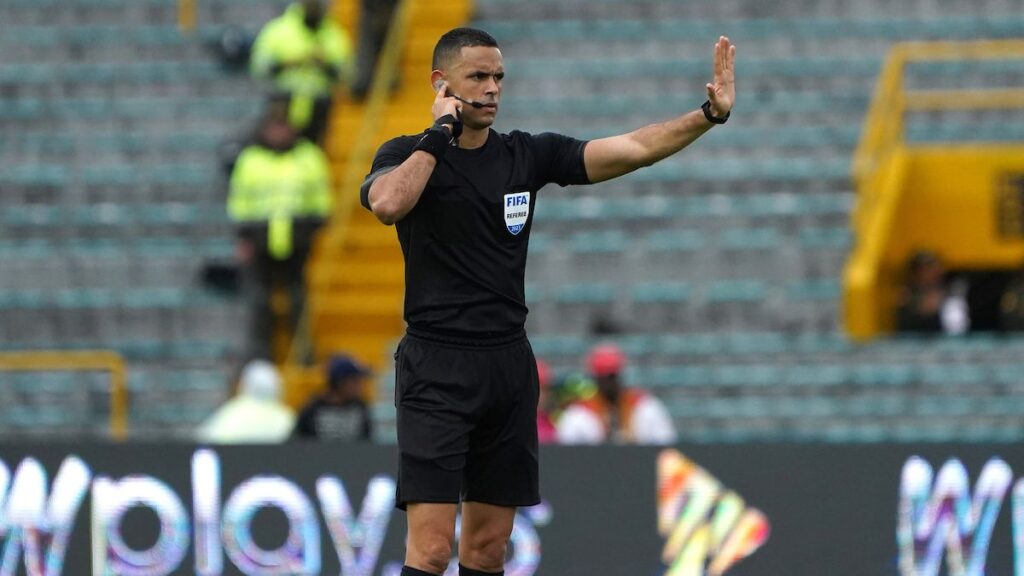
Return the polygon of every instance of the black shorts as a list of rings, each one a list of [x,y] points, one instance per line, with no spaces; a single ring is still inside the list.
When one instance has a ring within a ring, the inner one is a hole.
[[[397,428],[400,457],[398,478],[397,507],[404,510],[408,503],[453,503],[473,501],[502,506],[531,506],[540,502],[538,472],[538,443],[536,417],[539,385],[534,354],[525,336],[515,342],[492,346],[460,346],[407,335],[400,344],[396,353],[396,390]]]

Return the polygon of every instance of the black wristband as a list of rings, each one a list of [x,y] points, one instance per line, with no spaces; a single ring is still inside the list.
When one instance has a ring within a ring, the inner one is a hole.
[[[706,119],[710,122],[714,124],[725,124],[731,115],[731,111],[726,113],[725,117],[720,117],[714,116],[711,112],[711,104],[709,100],[702,104],[701,108]]]
[[[445,129],[439,126],[434,126],[426,131],[414,148],[414,151],[424,151],[434,156],[439,163],[444,155],[447,148],[451,145],[452,137]]]
[[[445,125],[451,125],[451,135],[453,140],[458,140],[463,130],[463,126],[461,120],[456,116],[448,114],[437,119],[434,124],[435,127],[442,127]]]

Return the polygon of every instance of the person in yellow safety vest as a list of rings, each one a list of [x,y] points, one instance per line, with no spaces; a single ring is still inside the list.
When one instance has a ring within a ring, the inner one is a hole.
[[[334,84],[347,78],[350,66],[351,42],[345,30],[327,15],[322,0],[303,0],[289,6],[283,14],[266,24],[255,40],[249,68],[255,77],[271,81],[275,90],[292,95],[289,118],[293,126],[312,142],[321,143],[331,102],[331,92]]]
[[[270,115],[264,121],[258,133],[258,142],[245,148],[237,160],[230,181],[228,213],[239,230],[239,258],[249,269],[252,304],[250,357],[271,359],[274,319],[271,297],[275,285],[285,285],[289,296],[290,326],[295,329],[304,303],[305,290],[304,271],[315,233],[330,214],[331,198],[328,160],[320,148],[307,140],[301,139],[283,116]]]

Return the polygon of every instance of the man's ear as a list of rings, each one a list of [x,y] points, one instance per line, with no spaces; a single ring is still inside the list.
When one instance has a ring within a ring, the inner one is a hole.
[[[439,70],[434,70],[431,75],[431,84],[435,93],[440,90],[441,85],[445,82],[445,76],[443,72]]]

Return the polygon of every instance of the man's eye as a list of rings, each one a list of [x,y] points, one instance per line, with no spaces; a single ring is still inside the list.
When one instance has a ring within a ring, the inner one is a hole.
[[[495,79],[498,81],[500,81],[504,79],[505,75],[504,73],[500,73],[495,75]]]

